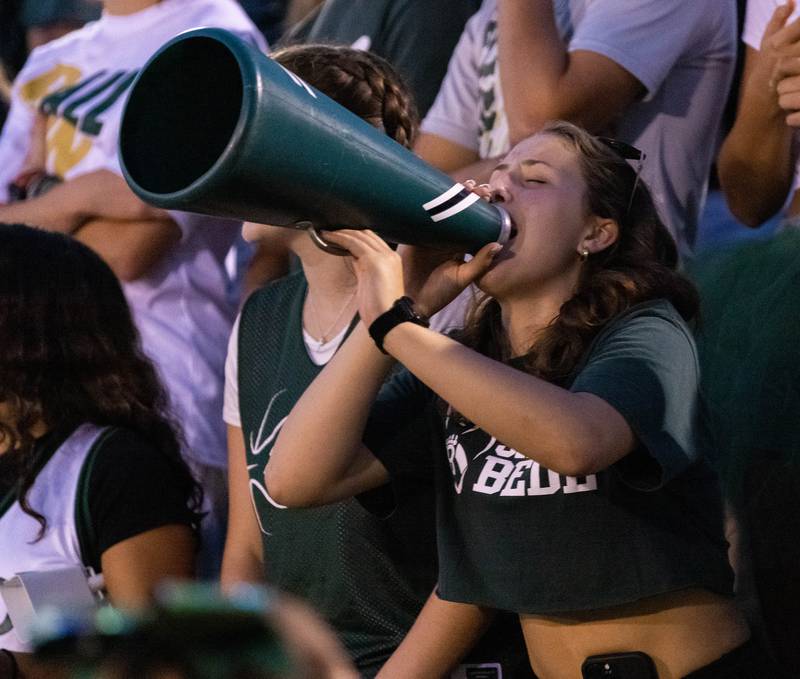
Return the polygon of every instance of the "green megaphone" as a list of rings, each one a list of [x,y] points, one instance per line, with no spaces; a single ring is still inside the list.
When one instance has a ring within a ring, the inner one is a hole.
[[[134,83],[123,116],[120,135],[120,154],[123,174],[134,192],[144,201],[158,207],[272,224],[324,228],[373,228],[388,241],[438,247],[454,247],[472,253],[491,241],[506,242],[512,225],[506,211],[483,200],[299,78],[232,33],[219,29],[202,29],[185,32],[168,42],[148,61]]]

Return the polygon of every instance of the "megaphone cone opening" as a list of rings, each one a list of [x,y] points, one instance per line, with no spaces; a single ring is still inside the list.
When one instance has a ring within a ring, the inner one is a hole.
[[[231,141],[240,118],[243,101],[243,80],[237,59],[227,46],[211,38],[199,36],[176,43],[153,59],[137,80],[127,103],[120,136],[120,151],[129,181],[150,194],[168,194],[185,189],[211,169]]]

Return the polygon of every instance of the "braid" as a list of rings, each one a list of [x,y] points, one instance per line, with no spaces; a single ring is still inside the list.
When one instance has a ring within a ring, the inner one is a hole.
[[[373,53],[343,46],[310,44],[291,46],[278,51],[272,56],[276,61],[296,74],[358,116],[382,130],[390,137],[407,148],[411,148],[418,125],[418,114],[411,94],[406,84],[389,62]]]

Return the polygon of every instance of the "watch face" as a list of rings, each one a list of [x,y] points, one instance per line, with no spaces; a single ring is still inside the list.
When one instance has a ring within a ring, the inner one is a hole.
[[[410,297],[404,296],[397,301],[397,306],[402,308],[405,317],[414,322],[421,325],[428,326],[428,322],[426,318],[418,313],[414,308],[414,302]]]

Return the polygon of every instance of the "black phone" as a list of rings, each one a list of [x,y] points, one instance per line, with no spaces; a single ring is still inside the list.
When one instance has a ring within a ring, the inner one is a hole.
[[[658,674],[652,658],[643,652],[625,652],[612,654],[589,656],[582,665],[582,679],[658,679]]]

